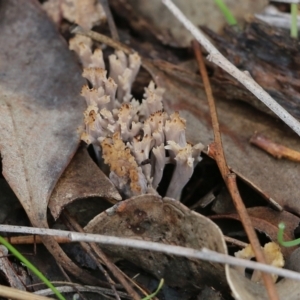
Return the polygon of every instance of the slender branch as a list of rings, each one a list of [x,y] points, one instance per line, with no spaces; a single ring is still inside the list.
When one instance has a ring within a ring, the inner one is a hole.
[[[199,44],[194,41],[193,46],[196,57],[198,63],[209,105],[214,136],[214,143],[210,147],[214,148],[214,156],[223,178],[226,184],[242,223],[256,258],[259,263],[266,263],[266,261],[258,239],[247,211],[239,193],[236,182],[236,175],[230,171],[227,165],[222,143],[217,113],[212,91],[206,69]],[[272,277],[268,274],[262,272],[262,277],[270,299],[279,299],[277,293]]]
[[[220,67],[236,79],[248,89],[252,93],[259,99],[281,119],[285,123],[300,136],[300,123],[290,114],[283,108],[259,85],[245,72],[239,70],[222,55],[200,30],[189,21],[179,9],[175,6],[171,0],[161,0],[181,23],[187,28],[195,38],[205,49],[209,54],[208,59]]]
[[[70,33],[77,34],[89,37],[94,40],[105,44],[115,49],[121,50],[122,51],[126,54],[128,55],[134,53],[134,51],[129,47],[123,44],[116,40],[114,40],[105,35],[102,34],[91,30],[86,30],[79,26],[76,26]]]
[[[193,258],[236,266],[242,266],[246,268],[253,269],[272,274],[276,274],[280,276],[300,281],[300,273],[264,264],[238,258],[223,254],[204,248],[200,250],[180,246],[176,246],[141,240],[94,234],[82,233],[53,229],[39,228],[20,226],[4,225],[0,225],[0,232],[9,232],[22,233],[34,235],[53,236],[68,238],[70,242],[80,242],[78,241],[92,242],[109,245],[121,246],[158,252]]]
[[[101,270],[104,274],[110,284],[112,289],[115,293],[115,296],[119,298],[118,293],[115,287],[115,283],[112,280],[109,275],[99,262],[93,253],[94,252],[101,260],[112,273],[115,277],[123,286],[127,292],[132,298],[136,300],[140,299],[139,295],[126,280],[123,275],[117,267],[112,263],[98,246],[94,243],[89,244],[81,242],[81,246],[88,252]],[[71,216],[66,209],[63,214],[64,219],[65,219],[72,229],[82,233],[84,233],[82,228]]]
[[[102,265],[94,254],[93,254],[91,249],[88,243],[80,242],[81,247],[85,250],[90,257],[95,263],[99,269],[103,274],[107,280],[110,285],[111,288],[114,293],[115,299],[120,300],[120,296],[119,296],[115,286],[115,282],[113,281],[108,273]],[[66,226],[71,230],[75,230],[80,232],[84,232],[83,231],[80,226],[76,222],[69,214],[67,210],[63,212],[63,220]]]

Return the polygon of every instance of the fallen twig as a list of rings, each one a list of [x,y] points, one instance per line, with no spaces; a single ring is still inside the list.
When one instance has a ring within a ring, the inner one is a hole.
[[[68,293],[80,291],[80,292],[97,293],[103,295],[113,295],[113,293],[111,290],[99,287],[74,284],[72,286],[67,283],[63,286],[56,287],[59,292],[64,293]],[[45,289],[34,292],[35,295],[48,296],[53,295],[53,292],[49,289]],[[118,292],[120,296],[124,299],[132,299],[130,296],[123,292]]]
[[[80,242],[81,247],[83,248],[94,262],[105,277],[110,285],[116,299],[120,300],[120,297],[115,287],[115,283],[102,265],[92,251],[91,248],[88,243],[82,242]],[[84,232],[81,228],[69,214],[67,210],[63,212],[63,220],[66,226],[71,230],[75,230],[79,232]]]
[[[234,238],[227,236],[224,235],[225,242],[228,243],[232,244],[239,247],[244,248],[247,246],[248,246],[248,244]]]
[[[98,246],[98,245],[94,243],[88,244],[80,241],[81,246],[88,252],[91,257],[96,263],[98,267],[104,274],[110,284],[113,291],[118,300],[120,298],[116,289],[115,284],[107,272],[99,262],[96,256],[97,255],[100,259],[112,273],[118,281],[122,284],[124,288],[131,297],[137,300],[141,298],[138,294],[127,281],[126,279],[120,271],[118,267],[117,267],[112,263]],[[73,230],[84,233],[83,229],[81,227],[70,215],[66,209],[63,214],[64,218]]]
[[[115,49],[123,51],[125,54],[129,55],[135,52],[132,49],[116,40],[114,40],[105,35],[102,34],[91,30],[86,30],[79,26],[76,26],[70,33],[77,34],[89,37],[94,40],[100,42],[101,42]]]
[[[9,232],[22,233],[34,235],[53,236],[68,238],[70,242],[77,242],[81,241],[98,243],[102,244],[113,245],[128,247],[166,253],[181,256],[199,259],[237,266],[258,270],[272,274],[276,274],[280,276],[300,281],[300,273],[271,266],[264,264],[237,258],[224,254],[223,254],[204,248],[200,250],[178,246],[168,245],[159,243],[140,240],[95,234],[82,233],[53,229],[37,228],[21,226],[4,225],[0,225],[0,232]]]
[[[300,152],[294,150],[277,143],[274,142],[263,135],[261,134],[256,133],[250,138],[250,143],[262,149],[274,157],[279,159],[281,158],[285,158],[291,160],[291,161],[300,162]]]
[[[11,237],[7,239],[11,244],[32,244],[36,243],[37,244],[42,243],[42,241],[39,236],[29,235],[31,236],[21,236]],[[225,241],[227,242],[243,248],[247,246],[248,244],[228,236],[224,236]],[[57,237],[59,236],[53,238],[59,243],[70,243],[70,241],[68,238],[64,237]]]
[[[248,72],[243,72],[238,69],[223,56],[198,28],[191,23],[184,15],[173,3],[171,0],[161,0],[181,23],[187,28],[195,38],[205,49],[209,54],[208,59],[223,69],[232,76],[236,79],[242,84],[252,93],[259,99],[281,119],[285,123],[292,129],[300,136],[300,123],[290,114],[282,107],[259,85],[252,79]]]
[[[196,57],[198,63],[204,86],[208,101],[212,122],[214,137],[214,142],[209,147],[209,156],[212,152],[222,176],[226,184],[242,223],[256,258],[259,263],[266,263],[266,261],[257,236],[253,227],[252,223],[245,206],[240,196],[236,181],[236,175],[230,171],[227,165],[225,155],[223,149],[217,113],[211,87],[202,55],[200,46],[197,42],[193,42],[193,46]],[[279,299],[277,293],[272,277],[268,274],[262,273],[263,280],[267,290],[270,299]]]

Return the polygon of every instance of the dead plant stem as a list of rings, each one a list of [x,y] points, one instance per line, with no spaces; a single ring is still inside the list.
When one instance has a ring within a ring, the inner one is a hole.
[[[236,182],[236,175],[230,171],[227,165],[223,148],[217,113],[216,107],[209,80],[199,44],[194,40],[193,46],[196,57],[198,63],[204,86],[208,101],[211,117],[214,137],[215,159],[232,198],[250,243],[253,249],[257,261],[261,263],[266,263],[266,261],[258,239],[247,211],[239,193]],[[272,277],[268,274],[262,273],[263,280],[267,290],[270,299],[275,300],[279,299]]]
[[[71,33],[76,34],[77,34],[89,37],[94,40],[105,44],[115,49],[123,51],[125,54],[129,55],[135,52],[129,47],[123,44],[116,40],[114,40],[105,35],[99,33],[91,30],[86,30],[79,26],[78,26],[74,28]]]
[[[57,265],[61,272],[65,278],[69,283],[72,283],[72,281],[65,270],[64,269],[57,261]],[[76,292],[77,294],[78,292],[79,298],[80,296],[82,300],[87,300],[85,296],[84,298],[84,296],[76,287],[75,285],[74,288]],[[35,235],[34,237],[36,237]]]
[[[107,20],[107,24],[108,23],[112,38],[117,41],[119,41],[119,37],[116,25],[115,24],[111,11],[108,2],[108,0],[99,0],[99,1],[103,8],[106,15]]]
[[[8,225],[0,225],[0,232],[11,232],[34,235],[58,237],[65,237],[71,242],[80,242],[78,241],[93,242],[108,245],[112,245],[127,247],[133,247],[133,248],[165,253],[173,255],[188,257],[198,259],[243,267],[261,271],[300,281],[300,273],[285,269],[279,268],[269,265],[243,259],[241,259],[217,252],[204,248],[200,250],[180,246],[176,246],[159,243],[140,240],[95,234],[82,233],[62,230],[42,228]]]
[[[101,270],[104,274],[112,288],[117,299],[121,299],[120,298],[115,287],[115,284],[109,275],[99,262],[93,253],[94,252],[107,267],[123,286],[129,295],[135,300],[139,300],[141,298],[138,294],[127,281],[117,267],[110,261],[99,247],[94,243],[90,243],[90,245],[86,243],[81,242],[82,247],[88,252]],[[84,230],[82,228],[66,210],[63,212],[63,216],[73,229],[84,234]]]

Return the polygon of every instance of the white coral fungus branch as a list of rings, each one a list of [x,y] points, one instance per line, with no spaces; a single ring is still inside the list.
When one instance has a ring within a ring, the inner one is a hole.
[[[109,245],[113,245],[133,248],[164,253],[193,258],[236,266],[241,266],[252,269],[257,270],[300,281],[300,273],[256,262],[233,257],[225,254],[223,254],[204,248],[200,250],[180,246],[176,246],[159,243],[133,239],[110,236],[104,235],[83,233],[73,232],[61,230],[40,228],[35,228],[22,226],[0,225],[0,232],[7,232],[24,233],[34,235],[56,236],[68,238],[72,242],[92,242]]]
[[[223,56],[215,47],[195,25],[193,25],[171,0],[161,0],[162,2],[186,28],[194,37],[206,50],[209,54],[207,58],[235,78],[268,107],[272,111],[285,123],[295,132],[300,136],[300,123],[290,114],[272,98],[269,94],[248,75],[247,72],[243,72],[238,69]]]
[[[76,36],[70,40],[70,49],[75,51],[78,55],[84,68],[83,75],[89,82],[92,88],[85,84],[81,93],[85,99],[88,106],[84,113],[85,129],[81,138],[88,144],[92,144],[97,152],[102,154],[105,163],[109,165],[110,169],[109,177],[122,194],[128,197],[141,194],[150,193],[157,194],[156,190],[162,178],[165,164],[170,162],[175,164],[175,170],[166,195],[168,197],[179,199],[182,189],[191,177],[196,163],[200,160],[200,153],[203,148],[201,143],[192,146],[186,142],[185,131],[185,120],[176,112],[169,116],[163,109],[163,89],[155,87],[152,81],[145,90],[144,98],[141,104],[131,96],[131,88],[141,64],[141,58],[135,53],[128,56],[122,51],[116,51],[114,55],[109,55],[110,71],[108,78],[101,49],[92,50],[92,42],[88,37]],[[166,156],[166,149],[170,157]]]

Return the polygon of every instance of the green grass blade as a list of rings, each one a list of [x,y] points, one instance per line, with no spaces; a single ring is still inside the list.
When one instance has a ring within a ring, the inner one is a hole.
[[[284,241],[283,237],[285,228],[285,224],[284,223],[280,223],[278,226],[279,229],[278,230],[277,241],[278,239],[279,244],[285,247],[291,247],[296,246],[300,244],[300,238],[290,241]]]
[[[15,248],[9,243],[1,236],[0,237],[0,243],[4,245],[9,251],[23,263],[25,264],[27,268],[31,270],[37,277],[47,285],[60,300],[66,300],[61,294],[45,276],[32,264]]]
[[[297,24],[298,8],[298,3],[291,3],[291,37],[294,38],[298,38],[298,31]]]
[[[144,300],[150,300],[157,295],[160,290],[162,287],[164,283],[164,279],[162,278],[160,281],[159,285],[155,292],[141,299]]]
[[[219,8],[223,14],[228,24],[232,26],[235,25],[237,25],[237,21],[227,6],[223,1],[224,0],[214,0],[216,4]]]

